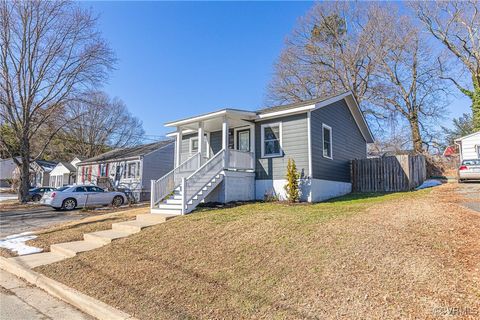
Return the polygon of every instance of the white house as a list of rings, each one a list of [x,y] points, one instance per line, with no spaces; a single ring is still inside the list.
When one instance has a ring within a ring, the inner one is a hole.
[[[13,178],[13,173],[16,167],[16,165],[13,159],[11,158],[7,158],[9,159],[0,159],[0,187],[11,187],[11,185]]]
[[[468,135],[457,139],[456,138],[455,143],[459,146],[460,154],[460,160],[462,161],[465,159],[480,159],[480,131]]]
[[[76,157],[70,162],[59,162],[55,167],[50,173],[50,186],[57,188],[66,185],[70,185],[76,182],[77,165],[81,160]]]

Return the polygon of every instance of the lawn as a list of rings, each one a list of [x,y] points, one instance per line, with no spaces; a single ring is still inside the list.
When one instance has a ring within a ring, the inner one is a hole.
[[[434,318],[446,308],[462,308],[467,317],[475,318],[480,315],[480,290],[478,274],[480,269],[479,216],[453,203],[448,188],[443,186],[435,190],[390,194],[353,195],[314,205],[288,205],[280,203],[249,203],[230,208],[211,210],[204,209],[190,215],[177,218],[101,248],[58,263],[37,268],[40,272],[142,319],[173,319],[196,318],[212,319],[267,318],[281,319],[354,318]]]

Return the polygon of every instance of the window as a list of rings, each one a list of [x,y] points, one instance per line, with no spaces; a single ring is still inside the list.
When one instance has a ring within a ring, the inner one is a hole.
[[[86,188],[84,187],[77,187],[74,192],[86,192]],[[63,191],[61,190],[59,189],[59,191]]]
[[[281,123],[276,123],[272,124],[265,124],[261,126],[261,135],[262,147],[261,145],[262,153],[262,157],[271,157],[282,156],[282,143],[281,139],[282,133]]]
[[[332,159],[332,129],[328,125],[322,124],[323,138],[323,156],[327,158]]]
[[[250,129],[245,129],[247,130],[243,130],[237,131],[237,149],[241,151],[250,151]]]
[[[198,141],[198,137],[193,137],[195,138],[190,138],[190,153],[197,153],[199,149]]]
[[[98,187],[94,186],[87,186],[85,187],[88,192],[104,192],[104,190]]]
[[[128,173],[127,178],[132,178],[136,177],[136,173],[137,163],[129,163],[128,166]]]

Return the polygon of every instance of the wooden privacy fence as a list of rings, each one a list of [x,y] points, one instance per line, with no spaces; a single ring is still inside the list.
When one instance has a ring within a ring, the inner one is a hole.
[[[422,155],[399,155],[380,158],[359,159],[351,161],[352,190],[356,192],[381,192],[404,191],[411,190],[423,183],[426,178],[426,172],[425,157]]]

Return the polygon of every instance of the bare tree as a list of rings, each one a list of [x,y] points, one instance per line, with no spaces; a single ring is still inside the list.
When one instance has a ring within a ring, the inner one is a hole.
[[[275,66],[274,77],[268,89],[268,98],[274,103],[287,103],[310,99],[329,94],[351,91],[364,110],[368,108],[362,103],[369,99],[371,76],[374,66],[375,60],[371,55],[366,44],[365,31],[365,12],[369,7],[364,5],[359,6],[348,2],[329,2],[315,5],[312,9],[298,24],[286,41],[286,46]]]
[[[419,153],[423,152],[425,141],[422,137],[422,131],[427,137],[428,133],[428,125],[433,121],[441,118],[446,105],[447,100],[446,82],[441,79],[438,65],[428,41],[408,15],[400,15],[391,8],[378,6],[371,9],[369,13],[369,23],[377,28],[370,28],[371,32],[369,37],[370,51],[375,53],[377,64],[374,75],[376,85],[372,87],[374,99],[373,103],[377,105],[379,110],[384,110],[387,114],[394,113],[407,122],[410,129],[412,143],[414,152]]]
[[[90,92],[83,101],[74,102],[71,109],[71,118],[75,119],[63,128],[60,135],[65,141],[66,147],[72,152],[77,155],[87,157],[92,157],[106,151],[106,148],[121,148],[131,146],[139,143],[142,141],[144,134],[141,121],[130,113],[124,103],[117,98],[111,99],[105,92]]]
[[[462,65],[462,69],[468,72],[470,75],[471,82],[464,83],[459,79],[462,75],[457,72],[451,73],[442,76],[453,82],[462,93],[469,97],[472,101],[472,107],[473,121],[475,130],[480,130],[480,2],[477,0],[454,0],[450,1],[431,1],[427,2],[421,1],[412,4],[419,18],[430,33],[443,44],[452,57]]]
[[[0,41],[1,45],[0,60],[1,69],[0,96],[1,125],[9,126],[15,131],[14,140],[18,143],[20,151],[20,160],[14,159],[21,171],[19,198],[25,202],[29,186],[29,165],[32,160],[39,157],[67,119],[62,119],[66,108],[71,101],[75,100],[78,93],[92,85],[97,85],[105,79],[114,62],[113,54],[96,29],[96,19],[90,11],[82,9],[74,3],[67,1],[1,1],[0,6]],[[50,130],[49,134],[38,154],[31,154],[31,145],[36,133],[47,126]],[[14,152],[7,141],[0,136],[0,144],[11,156]]]

